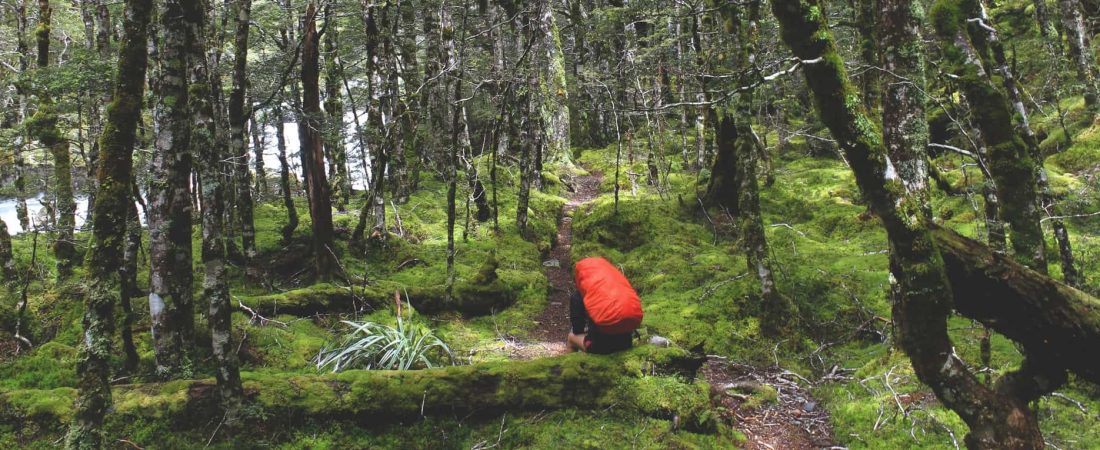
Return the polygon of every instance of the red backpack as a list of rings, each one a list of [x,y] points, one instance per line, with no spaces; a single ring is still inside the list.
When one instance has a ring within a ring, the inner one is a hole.
[[[602,334],[629,334],[639,327],[644,317],[639,296],[622,273],[606,259],[599,257],[584,258],[575,264],[575,281],[578,290],[583,297],[585,307],[592,322]]]

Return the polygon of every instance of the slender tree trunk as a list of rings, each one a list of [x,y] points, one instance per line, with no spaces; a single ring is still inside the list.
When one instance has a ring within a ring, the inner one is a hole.
[[[252,113],[247,101],[248,78],[247,65],[251,4],[251,0],[236,0],[235,4],[236,28],[234,43],[234,61],[232,83],[228,104],[229,141],[230,153],[233,157],[232,172],[236,187],[235,203],[233,209],[241,227],[242,248],[246,260],[250,260],[256,256],[256,242],[254,218],[254,201],[252,196],[248,161],[249,155],[247,130],[248,120]]]
[[[157,373],[160,378],[190,377],[191,373],[190,357],[194,342],[193,261],[192,238],[192,202],[190,188],[192,169],[191,134],[192,122],[188,86],[187,56],[190,43],[187,26],[182,20],[185,0],[167,0],[161,5],[157,68],[153,88],[157,98],[153,113],[155,137],[149,184],[150,279],[149,308],[152,327],[151,331]]]
[[[327,2],[325,9],[325,18],[327,25],[324,40],[325,66],[325,100],[324,107],[326,115],[325,127],[326,133],[325,146],[329,161],[331,176],[332,196],[338,211],[345,211],[350,198],[351,186],[347,168],[347,161],[344,130],[344,111],[340,90],[340,82],[343,77],[341,64],[337,62],[339,57],[338,36],[339,27],[332,12],[332,2]]]
[[[28,120],[29,93],[30,89],[29,81],[25,75],[29,68],[29,47],[26,39],[28,24],[26,5],[31,0],[18,0],[16,11],[17,28],[16,33],[19,73],[20,77],[15,84],[17,102],[18,122],[24,125]],[[16,135],[14,144],[12,148],[14,168],[13,184],[16,191],[16,212],[20,225],[21,230],[26,231],[31,229],[26,198],[25,178],[26,164],[23,154],[29,139],[25,130]]]
[[[122,267],[120,271],[121,283],[120,289],[121,295],[121,309],[123,314],[120,335],[125,356],[124,369],[126,373],[133,373],[138,367],[140,361],[133,338],[133,327],[135,320],[135,316],[132,305],[132,299],[142,294],[138,286],[138,261],[142,235],[142,229],[138,214],[137,207],[131,198],[126,219],[127,225]],[[135,183],[133,191],[134,195],[138,193]]]
[[[1029,113],[1024,101],[1019,85],[997,32],[989,17],[983,0],[980,17],[984,20],[983,28],[987,33],[987,44],[997,70],[1015,114],[1013,123],[1017,132],[1023,139],[1035,164],[1035,176],[1038,192],[1037,201],[1050,220],[1056,242],[1057,242],[1063,270],[1063,279],[1067,284],[1077,287],[1077,273],[1068,232],[1058,210],[1055,199],[1050,187],[1046,170],[1043,164],[1043,157],[1038,138],[1029,123]]]
[[[1078,82],[1082,87],[1086,105],[1092,110],[1100,109],[1100,89],[1097,78],[1097,70],[1094,64],[1094,56],[1089,41],[1089,34],[1079,0],[1059,0],[1063,27],[1066,34],[1066,40],[1069,45],[1069,55],[1076,69]]]
[[[229,147],[219,141],[215,106],[217,98],[213,91],[216,59],[207,57],[207,26],[204,1],[184,2],[184,18],[192,44],[190,48],[190,103],[192,119],[192,144],[199,159],[200,193],[202,200],[202,231],[203,295],[208,301],[208,317],[214,358],[216,365],[215,374],[222,406],[231,423],[244,399],[235,347],[232,342],[230,317],[231,311],[226,268],[226,252],[225,201],[227,190],[225,174],[233,171],[224,161],[229,154]]]
[[[71,159],[68,139],[62,133],[58,125],[59,118],[57,108],[48,89],[45,70],[49,67],[52,11],[48,0],[38,0],[39,8],[39,24],[35,31],[38,52],[37,66],[43,73],[38,93],[39,101],[38,109],[27,126],[29,130],[50,153],[53,161],[53,194],[57,216],[57,235],[52,249],[57,260],[58,275],[62,278],[67,278],[71,273],[75,255],[75,244],[74,235],[76,206],[73,193]]]
[[[127,0],[124,18],[125,38],[121,45],[114,94],[101,141],[102,153],[97,174],[99,189],[92,211],[92,237],[90,253],[87,260],[88,286],[83,317],[84,337],[77,372],[80,376],[78,397],[74,406],[72,423],[67,433],[65,447],[71,449],[96,449],[104,446],[103,419],[111,404],[109,377],[115,306],[118,302],[121,284],[118,272],[122,264],[124,238],[127,226],[128,205],[132,205],[132,159],[136,128],[139,121],[144,91],[149,21],[153,10],[151,0]]]
[[[1023,137],[1015,130],[1013,122],[1013,110],[1005,94],[996,87],[982,58],[986,49],[980,46],[987,42],[986,29],[977,24],[965,22],[960,15],[956,23],[949,19],[934,21],[939,37],[949,51],[945,52],[945,69],[954,74],[962,92],[973,109],[976,122],[989,152],[987,164],[993,179],[1001,206],[1001,217],[1009,226],[1009,239],[1016,259],[1034,270],[1046,273],[1046,260],[1037,200],[1036,164]],[[941,2],[942,10],[936,10],[945,15],[952,11],[972,17],[981,17],[980,5],[975,2],[967,3],[967,10],[960,10],[958,5],[949,6]]]
[[[14,262],[11,237],[6,222],[0,219],[0,278],[0,282],[6,285],[14,282],[17,276]]]
[[[331,192],[325,171],[325,163],[323,129],[323,117],[320,105],[319,72],[319,44],[320,36],[316,28],[317,7],[312,1],[307,7],[304,19],[305,29],[301,47],[302,113],[299,119],[299,133],[301,154],[306,181],[306,189],[309,200],[316,274],[321,280],[330,277],[336,268],[336,260],[332,253],[335,248],[333,240],[334,236],[331,201]]]
[[[367,35],[368,91],[371,97],[367,110],[368,127],[377,131],[377,142],[370,143],[370,174],[367,198],[360,213],[358,222],[351,238],[356,241],[363,240],[368,220],[373,219],[371,239],[385,240],[385,219],[384,180],[388,156],[386,149],[385,123],[383,119],[381,101],[374,98],[376,93],[381,90],[381,62],[383,58],[379,54],[381,39],[380,32],[376,19],[377,8],[373,6],[364,11],[364,23]]]
[[[253,169],[255,173],[254,190],[256,193],[257,201],[261,201],[269,194],[269,189],[266,170],[264,164],[264,151],[266,144],[266,137],[263,125],[266,121],[256,118],[257,113],[253,111],[249,118],[250,124],[254,156],[253,157]]]
[[[567,85],[565,59],[561,43],[560,32],[555,20],[551,0],[539,0],[537,6],[537,19],[532,25],[537,27],[541,46],[545,59],[540,75],[540,87],[541,97],[539,101],[544,129],[543,135],[546,143],[544,161],[567,166],[572,166],[570,139],[569,89]]]
[[[277,154],[280,164],[280,190],[282,195],[284,206],[287,210],[288,218],[288,223],[281,228],[281,233],[284,243],[289,243],[293,237],[293,233],[297,228],[299,220],[295,204],[293,198],[293,193],[291,183],[291,173],[288,160],[284,126],[284,117],[282,111],[282,105],[273,108],[273,124],[275,128]]]

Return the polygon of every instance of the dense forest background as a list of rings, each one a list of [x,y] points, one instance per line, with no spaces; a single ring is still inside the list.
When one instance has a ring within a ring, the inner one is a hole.
[[[1,0],[0,22],[0,444],[20,448],[470,448],[513,447],[654,448],[1095,448],[1100,446],[1100,190],[1100,77],[1092,41],[1100,27],[1100,3],[1092,0],[590,0],[488,1],[204,0]],[[565,353],[572,262],[595,254],[616,263],[641,294],[646,316],[634,349],[611,357]]]

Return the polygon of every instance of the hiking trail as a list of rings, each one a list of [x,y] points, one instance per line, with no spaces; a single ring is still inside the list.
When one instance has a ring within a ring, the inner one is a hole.
[[[830,448],[834,441],[827,411],[809,393],[810,382],[791,372],[774,367],[767,368],[737,363],[715,355],[711,355],[698,373],[711,387],[715,404],[721,408],[722,423],[744,433],[746,440],[740,444],[749,450],[804,450]],[[507,342],[512,358],[525,360],[553,356],[566,353],[565,338],[569,331],[569,298],[575,288],[572,271],[572,225],[575,214],[584,212],[589,203],[598,197],[602,174],[594,172],[573,179],[571,196],[563,206],[558,222],[556,239],[548,256],[543,262],[543,270],[549,281],[547,305],[535,319],[537,326],[531,331],[529,340],[515,340]],[[750,395],[764,395],[761,391],[775,391],[775,399],[758,405],[749,404]]]

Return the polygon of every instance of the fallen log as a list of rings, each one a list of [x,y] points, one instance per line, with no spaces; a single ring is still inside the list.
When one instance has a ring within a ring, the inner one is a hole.
[[[508,412],[530,412],[561,409],[610,410],[673,419],[685,428],[701,431],[715,430],[715,415],[711,412],[708,386],[694,380],[694,374],[704,360],[680,349],[643,346],[622,354],[601,356],[578,353],[528,361],[505,361],[413,371],[350,371],[334,374],[306,375],[242,373],[248,406],[257,415],[265,426],[280,425],[291,427],[307,418],[351,421],[367,426],[414,420],[429,416],[486,417]],[[108,418],[109,425],[123,430],[134,419],[163,419],[181,431],[209,426],[210,418],[220,416],[215,380],[208,379],[113,386],[114,405]],[[20,390],[0,394],[0,424],[7,424],[25,433],[40,433],[43,428],[62,427],[70,421],[76,389],[61,388],[49,390]]]
[[[356,308],[376,309],[392,306],[395,290],[421,314],[438,314],[446,312],[457,312],[466,316],[479,316],[502,310],[514,303],[523,287],[499,278],[489,283],[464,282],[457,285],[451,300],[447,301],[443,286],[412,287],[390,283],[368,286],[340,286],[324,283],[276,294],[238,297],[240,302],[257,313],[264,315],[286,314],[304,317],[318,314],[351,312]]]
[[[955,309],[962,315],[982,323],[999,333],[1019,343],[1031,354],[1041,356],[1045,364],[1053,364],[1075,373],[1082,379],[1100,384],[1100,358],[1096,357],[1096,349],[1100,348],[1100,300],[1085,293],[1025,267],[1006,256],[994,253],[987,246],[947,229],[936,227],[931,230],[935,242],[941,251],[953,292]]]

